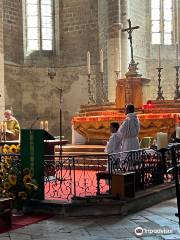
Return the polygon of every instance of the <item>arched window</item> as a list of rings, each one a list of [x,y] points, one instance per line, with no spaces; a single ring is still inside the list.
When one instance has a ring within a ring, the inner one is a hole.
[[[152,26],[151,30],[152,34],[152,44],[162,44],[169,45],[173,43],[173,0],[151,0],[151,22]]]
[[[41,50],[53,50],[53,4],[54,0],[25,0],[25,5],[26,27],[26,48],[27,52],[29,52]]]

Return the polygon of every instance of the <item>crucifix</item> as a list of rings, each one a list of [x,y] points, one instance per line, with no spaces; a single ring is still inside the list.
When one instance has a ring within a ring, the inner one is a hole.
[[[131,25],[131,21],[129,18],[128,21],[129,27],[121,30],[124,32],[127,32],[128,34],[128,38],[130,41],[131,56],[131,60],[130,65],[134,65],[135,63],[133,55],[133,51],[132,40],[132,34],[133,30],[137,29],[140,27],[138,26],[132,27]]]

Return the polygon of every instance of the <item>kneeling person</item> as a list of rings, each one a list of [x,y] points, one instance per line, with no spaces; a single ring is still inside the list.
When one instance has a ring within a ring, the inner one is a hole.
[[[110,129],[111,135],[108,142],[107,143],[105,150],[105,152],[109,154],[113,153],[117,153],[121,151],[121,143],[118,131],[119,127],[119,123],[117,122],[113,122],[111,123],[110,124]]]

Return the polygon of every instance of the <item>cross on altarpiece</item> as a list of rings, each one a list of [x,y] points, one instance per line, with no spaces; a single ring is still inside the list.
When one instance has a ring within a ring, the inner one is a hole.
[[[131,25],[131,21],[129,18],[128,21],[129,27],[125,29],[122,29],[123,33],[124,32],[126,31],[128,34],[129,35],[128,38],[130,41],[131,56],[131,60],[130,65],[134,65],[135,63],[133,55],[133,51],[132,40],[132,34],[133,30],[137,29],[140,27],[138,26],[132,27]]]

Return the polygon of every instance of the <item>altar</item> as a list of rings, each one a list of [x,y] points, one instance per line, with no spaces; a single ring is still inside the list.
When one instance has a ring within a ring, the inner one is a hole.
[[[121,124],[125,117],[124,110],[124,106],[129,103],[133,103],[135,106],[137,115],[140,121],[140,128],[139,139],[142,139],[144,137],[151,137],[155,138],[158,132],[164,132],[168,133],[169,140],[170,139],[180,121],[180,100],[150,100],[143,104],[143,93],[142,89],[143,83],[148,81],[148,79],[131,77],[118,80],[116,88],[116,98],[115,102],[110,102],[99,104],[94,103],[85,105],[81,105],[79,114],[72,118],[72,144],[104,144],[104,141],[109,139],[110,134],[109,127],[111,122],[115,121]],[[134,94],[134,87],[133,87],[135,83],[136,87],[136,94]]]
[[[133,52],[132,37],[132,33],[134,30],[139,28],[139,26],[132,27],[130,19],[128,19],[129,28],[122,29],[123,32],[127,32],[130,45],[131,60],[129,64],[127,73],[125,73],[125,77],[119,78],[116,82],[116,93],[115,102],[108,102],[103,79],[103,57],[100,58],[100,79],[98,79],[98,86],[101,86],[96,91],[96,101],[92,101],[92,95],[90,85],[90,53],[87,60],[88,78],[88,88],[89,100],[87,105],[81,105],[80,108],[79,114],[72,117],[72,144],[102,144],[109,138],[110,134],[109,126],[111,122],[115,121],[121,123],[125,118],[124,109],[127,104],[134,104],[137,115],[140,121],[140,126],[139,139],[146,137],[151,137],[156,138],[157,132],[163,132],[168,133],[169,140],[174,133],[176,128],[179,123],[180,119],[179,115],[180,111],[180,101],[178,96],[175,100],[164,100],[161,84],[161,72],[162,68],[160,65],[160,50],[159,53],[159,67],[157,68],[158,72],[158,83],[157,100],[153,100],[151,99],[145,103],[143,101],[143,88],[150,80],[143,77],[138,72],[138,63],[135,62]]]
[[[125,117],[124,113],[112,112],[107,112],[98,112],[97,115],[93,116],[87,113],[82,116],[77,116],[73,117],[72,122],[73,130],[73,136],[72,140],[73,144],[103,144],[105,140],[109,139],[110,133],[109,128],[110,122],[116,121],[121,124]],[[158,131],[159,132],[168,132],[169,139],[174,132],[175,128],[179,121],[179,113],[163,113],[138,113],[137,115],[140,121],[140,129],[139,138],[141,139],[147,136],[155,138]],[[80,136],[82,136],[82,142],[80,142]],[[80,135],[76,139],[77,133]]]

